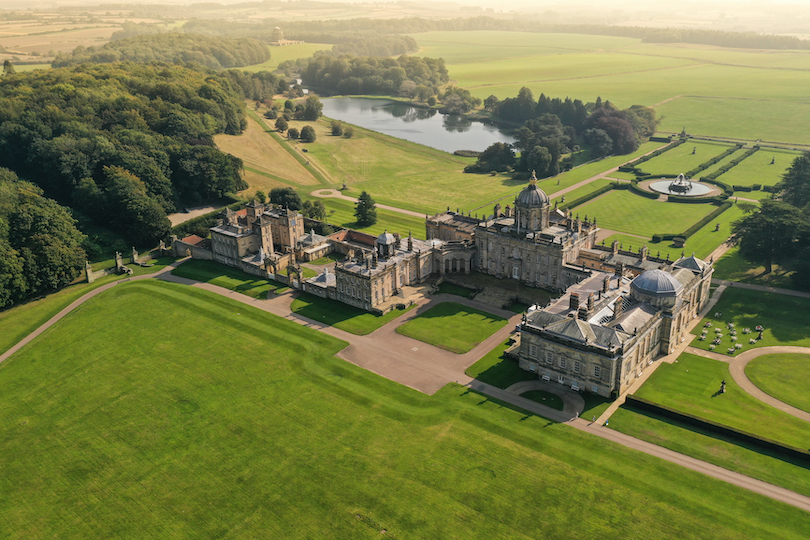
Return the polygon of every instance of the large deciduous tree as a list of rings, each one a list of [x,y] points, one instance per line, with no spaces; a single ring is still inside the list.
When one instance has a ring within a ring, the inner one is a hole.
[[[733,224],[731,242],[739,245],[740,253],[744,258],[765,265],[766,274],[772,272],[773,263],[780,262],[793,257],[799,241],[806,233],[807,227],[806,217],[802,214],[801,210],[785,202],[773,200],[765,200],[758,209],[749,209],[750,213]]]
[[[302,207],[302,203],[299,195],[294,189],[290,187],[284,188],[274,188],[271,190],[269,198],[271,203],[293,210],[300,210]]]

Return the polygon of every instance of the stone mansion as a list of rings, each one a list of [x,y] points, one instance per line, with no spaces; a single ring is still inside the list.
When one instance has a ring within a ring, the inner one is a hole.
[[[543,308],[532,307],[520,326],[519,366],[545,380],[603,395],[618,394],[660,354],[667,354],[683,337],[684,327],[708,302],[713,263],[687,256],[675,261],[651,256],[646,246],[635,252],[622,250],[617,241],[610,246],[597,245],[597,219],[573,217],[570,212],[553,207],[533,176],[528,185],[516,195],[513,206],[495,206],[491,215],[480,218],[450,211],[426,217],[426,241],[385,231],[377,237],[354,230],[342,230],[326,237],[305,230],[304,217],[296,211],[252,202],[239,212],[224,211],[218,224],[210,229],[210,241],[195,237],[172,241],[175,253],[210,259],[268,279],[283,279],[301,290],[379,314],[407,305],[416,288],[433,276],[475,271],[560,293],[560,297]],[[299,263],[314,260],[332,252],[344,255],[334,267],[313,278],[302,280]]]

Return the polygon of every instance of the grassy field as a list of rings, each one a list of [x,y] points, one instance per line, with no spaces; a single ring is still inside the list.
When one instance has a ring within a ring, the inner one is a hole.
[[[321,200],[326,208],[327,214],[326,221],[330,224],[362,231],[377,236],[385,230],[392,232],[399,232],[403,237],[407,236],[408,231],[412,232],[414,238],[426,239],[425,219],[393,211],[377,208],[377,222],[373,225],[363,227],[357,226],[355,214],[355,202],[334,198],[326,198],[306,197],[312,200]]]
[[[415,306],[411,306],[406,310],[399,310],[395,309],[382,316],[375,315],[364,310],[333,300],[322,298],[306,293],[300,293],[292,303],[291,310],[295,313],[357,335],[364,335],[370,333],[384,325]]]
[[[808,393],[807,383],[810,379],[810,355],[804,354],[773,354],[761,356],[753,360],[747,365],[745,370],[746,374],[756,386],[768,394],[797,408],[810,412],[810,397]]]
[[[720,260],[715,262],[715,278],[775,287],[796,288],[796,284],[792,278],[792,268],[773,264],[773,272],[766,274],[764,266],[744,260],[739,254],[737,247],[732,247]]]
[[[689,141],[640,164],[639,168],[646,173],[658,176],[675,176],[684,173],[721,154],[733,146],[728,144],[699,141]]]
[[[730,185],[751,186],[756,183],[765,186],[771,186],[776,185],[792,162],[801,153],[784,150],[768,149],[761,149],[716,179]],[[737,191],[735,195],[746,198],[771,196],[768,192],[759,191],[749,192]]]
[[[564,409],[564,403],[560,397],[552,393],[540,390],[531,390],[520,395],[522,397],[561,411]]]
[[[693,235],[688,238],[683,248],[676,248],[670,240],[652,244],[651,237],[642,237],[623,234],[614,234],[605,239],[605,245],[611,245],[615,239],[623,244],[624,249],[632,248],[635,252],[642,246],[646,245],[650,250],[651,254],[666,258],[668,254],[671,261],[680,257],[682,252],[688,255],[693,253],[699,258],[708,259],[709,255],[718,247],[724,243],[731,233],[732,223],[744,215],[737,205],[732,205],[730,208],[712,220]],[[719,223],[719,230],[714,230]]]
[[[810,474],[805,463],[772,453],[765,452],[761,448],[739,443],[700,429],[668,419],[621,407],[610,417],[610,428],[672,450],[769,483],[806,495],[810,496]]]
[[[654,106],[663,120],[658,129],[676,134],[685,128],[689,134],[759,139],[783,142],[810,143],[810,137],[796,118],[807,118],[810,110],[801,90],[810,84],[810,55],[803,51],[765,51],[742,49],[726,49],[701,45],[643,43],[632,38],[476,31],[472,32],[432,32],[413,35],[422,48],[419,55],[445,58],[452,79],[482,99],[492,95],[502,98],[516,96],[521,87],[528,86],[537,98],[542,91],[549,97],[573,97],[588,102],[600,96],[623,108],[636,104]]]
[[[507,323],[506,319],[492,314],[451,302],[444,302],[430,309],[415,318],[400,326],[395,330],[399,333],[453,352],[459,354],[468,352]]]
[[[323,50],[331,50],[332,44],[306,43],[281,46],[268,46],[271,56],[270,60],[260,64],[256,64],[244,67],[239,69],[250,72],[267,71],[274,71],[280,63],[289,60],[296,60],[300,58],[310,58],[315,52]]]
[[[636,396],[715,422],[799,448],[807,448],[807,441],[810,436],[810,424],[763,403],[739,388],[731,377],[728,363],[683,353],[674,364],[662,364],[642,387],[636,392]],[[719,394],[720,382],[726,380],[726,394]]]
[[[153,281],[122,285],[89,302],[0,367],[4,399],[0,405],[0,451],[4,457],[0,519],[5,536],[12,538],[208,538],[216,536],[291,538],[380,538],[382,529],[392,538],[502,538],[641,539],[656,538],[713,539],[802,539],[808,532],[806,513],[724,483],[498,403],[456,384],[428,397],[333,358],[344,342],[251,308],[233,302],[198,289]],[[516,498],[532,512],[514,512]],[[137,306],[137,317],[119,305]]]
[[[654,233],[681,233],[712,211],[715,207],[710,205],[661,202],[643,197],[626,190],[614,190],[576,208],[577,213],[597,218],[599,226],[611,230],[651,238]]]
[[[186,278],[209,283],[226,288],[257,299],[265,299],[269,293],[280,293],[286,291],[288,287],[280,283],[250,275],[236,269],[212,261],[191,259],[173,270],[171,274]]]
[[[0,311],[0,352],[4,352],[80,297],[86,293],[98,287],[125,277],[116,275],[109,275],[98,279],[91,284],[84,282],[74,284],[42,297],[34,299],[22,304]],[[133,266],[133,275],[139,275],[157,272],[175,260],[167,257],[155,260],[154,266],[148,267]],[[105,267],[94,264],[96,271]]]
[[[801,298],[771,293],[765,293],[730,287],[726,289],[712,313],[698,324],[692,332],[695,336],[700,334],[706,322],[710,322],[713,326],[709,330],[710,338],[714,333],[714,328],[720,328],[724,330],[723,342],[717,346],[717,352],[723,352],[731,345],[729,333],[725,331],[727,323],[734,323],[738,333],[739,342],[744,344],[743,351],[752,348],[779,345],[810,346],[810,336],[806,330],[810,325],[810,300]],[[748,344],[748,338],[757,337],[756,325],[764,326],[763,338],[754,345]],[[708,351],[711,340],[702,341],[694,340],[691,345]],[[743,328],[750,328],[753,333],[746,335],[742,334]],[[720,317],[715,318],[713,313],[723,313]]]
[[[523,381],[537,380],[537,374],[520,369],[517,362],[504,356],[504,351],[508,347],[511,337],[495,348],[467,369],[465,373],[469,376],[488,384],[504,389],[515,383]]]

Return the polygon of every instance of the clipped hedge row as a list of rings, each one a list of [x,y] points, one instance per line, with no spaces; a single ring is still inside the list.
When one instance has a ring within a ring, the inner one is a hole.
[[[650,199],[657,199],[660,195],[659,193],[651,192],[646,191],[638,187],[638,182],[637,180],[630,183],[628,188],[634,193],[643,197]]]
[[[680,235],[676,234],[662,233],[658,234],[652,234],[652,240],[651,238],[652,243],[659,243],[662,241],[669,241]]]
[[[729,148],[721,154],[701,164],[697,167],[684,174],[688,178],[692,178],[699,173],[720,161],[743,147],[743,143],[738,143],[733,147]],[[727,166],[731,166],[732,161]]]
[[[694,234],[699,230],[732,206],[732,202],[725,201],[716,209],[691,226],[690,228],[683,232],[681,236],[688,238]]]
[[[613,182],[608,184],[574,200],[563,204],[559,207],[564,210],[574,208],[583,204],[595,198],[596,197],[614,189],[625,189],[628,184],[619,182]]]
[[[762,186],[762,191],[764,191],[770,193],[777,193],[778,191],[777,186]]]
[[[717,186],[722,189],[724,193],[722,197],[726,198],[730,197],[733,193],[733,188],[729,185],[715,179],[716,177],[713,175],[708,175],[710,176],[700,178],[699,181],[709,183]]]
[[[753,191],[753,187],[749,186],[747,186],[733,185],[732,188],[734,189],[735,193],[736,191],[749,192]]]
[[[754,146],[739,157],[731,161],[716,171],[700,179],[702,181],[710,182],[722,187],[729,196],[733,193],[734,189],[726,184],[721,182],[715,182],[714,180],[731,169],[736,166],[741,162],[755,153],[760,149],[758,146]]]
[[[674,141],[670,144],[654,151],[649,154],[642,156],[624,166],[632,169],[622,171],[621,167],[618,169],[623,172],[634,172],[637,165],[662,154],[663,153],[683,144],[686,140],[685,137]],[[659,142],[670,142],[669,138]]]
[[[702,204],[704,203],[721,204],[728,198],[728,195],[722,195],[711,197],[691,197],[679,195],[668,195],[668,202],[672,202],[686,204]]]
[[[671,142],[672,139],[669,137],[665,137],[651,136],[649,139],[650,142],[665,142],[663,143]]]
[[[753,444],[769,451],[775,452],[788,457],[810,463],[810,452],[753,434],[742,431],[735,428],[714,422],[655,403],[645,399],[630,395],[626,397],[625,406],[638,411],[647,412],[684,423],[698,428],[719,436],[726,437],[742,443]]]

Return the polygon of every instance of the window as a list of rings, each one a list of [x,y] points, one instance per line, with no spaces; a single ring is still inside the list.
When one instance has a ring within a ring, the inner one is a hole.
[[[574,372],[576,373],[580,373],[581,369],[581,363],[577,361],[575,361],[574,364]]]
[[[534,358],[536,358],[538,353],[537,346],[533,344],[529,344],[529,355]]]
[[[601,377],[601,366],[597,365],[598,366],[594,366],[594,377],[600,379]]]
[[[566,360],[564,357],[560,357],[559,362],[559,366],[561,369],[565,369],[566,367]]]
[[[512,278],[515,279],[519,279],[519,267],[517,266],[513,266],[512,273]]]
[[[512,257],[516,259],[519,259],[519,252],[518,248],[514,247],[512,253]]]
[[[553,353],[549,352],[546,352],[546,363],[549,364],[553,364]]]

